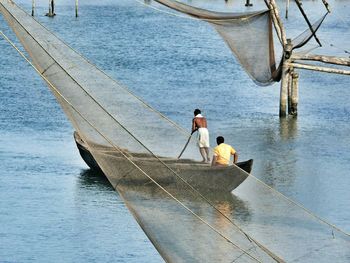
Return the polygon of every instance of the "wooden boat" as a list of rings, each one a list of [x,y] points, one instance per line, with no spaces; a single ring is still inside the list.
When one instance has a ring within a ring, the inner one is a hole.
[[[190,184],[197,189],[200,189],[230,192],[240,185],[248,176],[252,169],[253,161],[252,159],[242,162],[240,162],[235,165],[224,167],[213,167],[209,164],[187,159],[176,160],[178,159],[160,157],[157,159],[147,154],[133,153],[131,159],[133,163],[139,167],[144,171],[157,171],[156,173],[152,172],[152,178],[159,183],[166,184],[174,183],[177,178],[176,177],[175,172]],[[90,168],[97,171],[102,171],[97,162],[89,150],[89,146],[82,139],[77,132],[74,132],[74,138],[81,157]],[[111,147],[101,146],[97,154],[106,155],[110,158],[115,165],[115,170],[119,167],[125,167],[127,162],[130,167],[130,161],[127,160]],[[144,184],[151,181],[145,176],[141,178],[140,177],[127,176],[123,181],[123,183]],[[171,176],[164,176],[165,174],[169,174],[169,168],[173,170],[174,174]],[[162,165],[159,160],[161,160],[163,163]]]

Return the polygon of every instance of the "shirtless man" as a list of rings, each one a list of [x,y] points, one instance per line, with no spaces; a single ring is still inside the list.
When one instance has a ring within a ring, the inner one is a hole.
[[[196,131],[198,131],[198,144],[201,156],[202,156],[203,160],[203,162],[210,162],[209,151],[209,133],[207,127],[207,122],[206,118],[201,115],[201,111],[199,109],[195,109],[194,113],[194,117],[192,121],[192,134]]]

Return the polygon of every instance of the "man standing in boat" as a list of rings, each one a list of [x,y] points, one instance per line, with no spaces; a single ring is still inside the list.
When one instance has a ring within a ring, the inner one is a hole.
[[[194,117],[192,123],[192,134],[196,131],[198,131],[198,144],[201,156],[202,156],[203,160],[203,162],[210,162],[209,151],[209,146],[210,148],[209,141],[209,133],[207,127],[207,122],[206,118],[202,115],[200,110],[195,108],[194,113]]]
[[[214,148],[214,153],[212,162],[212,166],[227,166],[229,165],[231,154],[233,157],[233,163],[237,163],[238,159],[238,154],[235,149],[231,146],[227,144],[224,143],[224,137],[220,136],[216,137],[217,145],[219,145]]]

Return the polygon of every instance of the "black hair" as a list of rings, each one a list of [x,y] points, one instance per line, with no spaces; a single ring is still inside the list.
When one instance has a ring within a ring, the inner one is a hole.
[[[201,110],[197,109],[194,110],[194,115],[197,115],[201,113]]]
[[[224,143],[224,137],[220,136],[219,135],[216,139],[218,145],[222,143]]]

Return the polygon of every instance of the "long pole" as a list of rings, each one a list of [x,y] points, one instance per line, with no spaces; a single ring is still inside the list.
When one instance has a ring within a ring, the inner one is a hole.
[[[78,17],[78,0],[76,0],[75,3],[75,16]]]
[[[290,2],[290,0],[286,0],[286,11],[285,18],[288,19],[288,13]]]
[[[298,104],[298,93],[299,95],[298,87],[298,83],[299,75],[297,72],[293,72],[292,75],[292,86],[291,103],[291,110],[290,114],[294,116],[297,116],[298,112],[297,108]]]
[[[340,65],[345,66],[350,66],[350,58],[341,57],[331,56],[322,55],[310,54],[302,54],[294,53],[292,56],[292,60],[300,60],[319,61],[324,63]]]
[[[35,6],[35,0],[32,0],[32,11],[31,15],[34,16]]]
[[[295,0],[296,4],[304,18],[309,27],[309,28],[311,31],[313,36],[319,45],[322,46],[322,45],[319,39],[317,38],[316,33],[312,26],[312,25],[308,19],[305,12],[304,11],[301,5],[301,4],[300,0]]]
[[[295,62],[291,63],[287,63],[290,67],[303,69],[308,70],[318,71],[322,72],[339,74],[346,75],[350,75],[350,70],[344,70],[332,68],[323,67],[311,65],[304,64],[298,63],[294,63]]]

